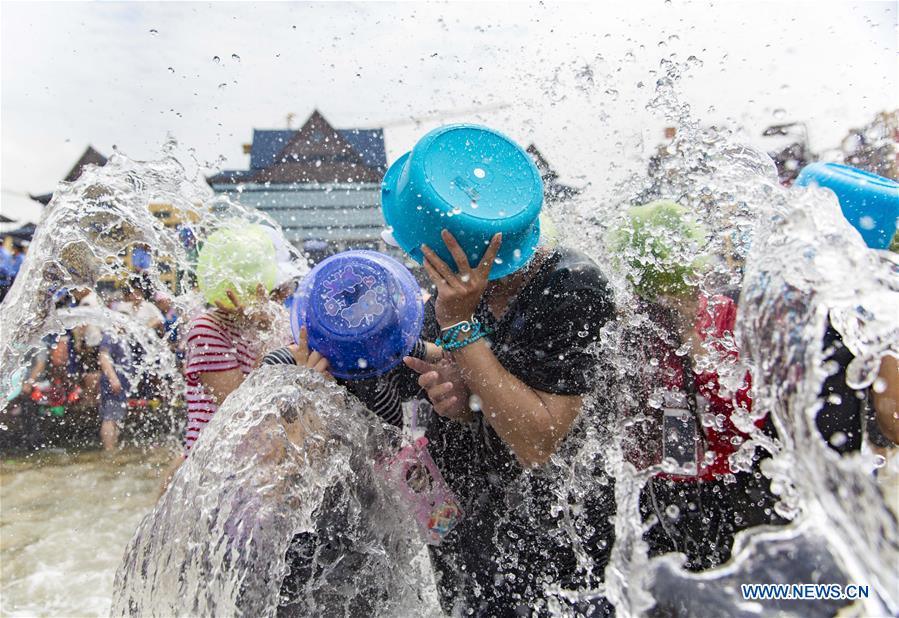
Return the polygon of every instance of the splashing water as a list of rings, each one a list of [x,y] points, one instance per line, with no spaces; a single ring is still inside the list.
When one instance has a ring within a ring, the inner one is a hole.
[[[899,354],[899,266],[895,258],[869,251],[841,214],[835,199],[821,191],[786,189],[778,184],[773,162],[723,129],[702,128],[676,87],[686,66],[663,60],[649,106],[678,127],[677,136],[650,175],[634,176],[601,200],[587,198],[551,213],[566,237],[605,269],[615,289],[620,319],[604,328],[597,346],[597,389],[567,444],[543,471],[523,475],[521,504],[528,505],[526,480],[540,475],[556,484],[554,511],[562,515],[559,535],[575,547],[578,564],[593,584],[589,589],[567,590],[557,581],[546,585],[560,601],[608,596],[622,617],[658,612],[694,616],[711,607],[726,615],[756,614],[773,609],[786,615],[833,614],[834,603],[773,604],[743,602],[738,584],[812,580],[868,584],[873,592],[858,610],[869,615],[899,613],[899,531],[875,476],[875,458],[867,451],[842,458],[828,448],[814,425],[826,369],[822,338],[828,315],[856,357],[848,375],[855,386],[872,384],[878,360],[886,353]],[[285,555],[297,534],[324,535],[324,521],[342,538],[333,551],[316,554],[309,586],[290,600],[299,614],[419,615],[439,611],[419,598],[426,585],[413,558],[422,547],[395,496],[379,481],[372,465],[396,439],[338,387],[306,372],[264,367],[227,399],[162,500],[139,526],[116,577],[114,615],[275,615],[288,565]],[[676,555],[651,557],[644,536],[654,525],[674,525],[687,514],[673,503],[662,509],[665,521],[655,521],[641,512],[641,495],[666,462],[634,462],[632,437],[650,424],[659,402],[643,398],[659,380],[661,368],[641,340],[671,338],[635,298],[624,271],[610,267],[624,256],[609,255],[606,237],[627,206],[658,198],[676,199],[713,232],[704,246],[685,249],[684,264],[703,254],[713,258],[695,283],[707,294],[739,295],[736,333],[703,343],[695,368],[717,369],[723,392],[735,393],[748,369],[753,377],[753,410],[736,414],[733,422],[750,436],[730,458],[733,470],[766,477],[778,501],[770,506],[786,525],[749,528],[737,534],[732,553],[727,535],[708,541],[721,546],[716,567],[696,574]],[[22,270],[0,311],[3,324],[21,325],[0,333],[0,392],[44,335],[87,323],[113,327],[121,338],[139,341],[149,352],[140,372],[154,366],[177,391],[182,386],[171,355],[125,317],[103,310],[55,309],[52,294],[61,287],[95,287],[101,278],[122,274],[126,250],[140,243],[189,276],[195,266],[176,232],[153,217],[146,204],[161,200],[183,213],[200,241],[224,217],[272,223],[259,213],[213,196],[171,156],[152,163],[136,162],[116,153],[105,167],[88,169],[77,182],[62,185],[46,211]],[[583,547],[595,530],[584,522],[582,508],[590,496],[608,495],[613,482],[616,513],[608,523],[611,558],[607,566]],[[579,61],[552,74],[550,99],[561,102],[572,89],[590,92],[607,72],[600,57],[592,68]],[[185,315],[201,304],[192,290],[179,290],[174,301]],[[770,416],[777,437],[762,433],[753,422]],[[722,361],[720,348],[740,351],[740,360]],[[154,265],[148,275],[160,286],[160,273]],[[561,614],[561,602],[546,609]],[[765,455],[757,471],[752,460]]]
[[[624,260],[604,252],[604,238],[625,207],[665,196],[687,206],[713,234],[706,245],[681,258],[687,264],[701,254],[713,256],[713,264],[697,283],[706,295],[740,292],[735,338],[706,342],[695,369],[717,369],[723,387],[733,393],[748,368],[753,377],[753,412],[734,414],[735,424],[751,436],[731,458],[731,469],[750,471],[754,450],[769,457],[760,464],[779,500],[774,509],[792,524],[782,527],[761,526],[738,533],[731,562],[700,574],[683,570],[676,555],[648,558],[644,532],[660,522],[642,519],[639,498],[649,479],[664,468],[660,464],[638,469],[627,459],[629,430],[647,420],[639,396],[660,379],[640,339],[668,336],[640,307],[620,273],[613,275],[622,319],[604,329],[600,347],[602,385],[595,395],[618,413],[608,442],[580,444],[581,451],[603,452],[616,483],[615,543],[603,590],[621,614],[699,615],[713,607],[723,615],[755,615],[769,609],[788,615],[832,615],[844,602],[745,602],[740,594],[741,583],[853,583],[870,585],[871,592],[858,609],[866,615],[895,614],[899,609],[899,533],[896,519],[873,472],[878,462],[869,451],[842,457],[827,447],[815,425],[822,383],[828,374],[822,342],[828,315],[856,357],[847,374],[850,385],[861,388],[873,383],[881,356],[899,353],[899,271],[895,255],[871,251],[842,215],[835,197],[820,190],[787,189],[779,185],[769,157],[741,145],[725,130],[701,128],[675,89],[682,67],[666,60],[651,104],[679,127],[677,137],[654,175],[632,179],[618,188],[610,206],[585,203],[555,216],[577,244],[602,265]],[[728,364],[715,357],[714,344],[741,351],[742,361]],[[765,435],[752,422],[770,414],[778,438]],[[580,477],[573,482],[584,492],[595,490],[594,480]],[[599,417],[591,423],[598,426],[609,420]]]
[[[413,535],[414,526],[388,485],[382,483],[373,465],[386,451],[391,437],[374,416],[343,390],[310,371],[268,366],[251,376],[219,409],[165,495],[138,528],[116,577],[113,615],[223,615],[274,616],[282,580],[287,572],[286,551],[294,535],[306,533],[319,539],[308,568],[315,575],[285,603],[287,615],[421,615],[427,611],[418,595],[424,583],[412,560],[422,544]]]
[[[88,167],[76,182],[61,183],[44,213],[22,268],[0,309],[0,322],[18,327],[0,329],[0,392],[8,392],[14,372],[25,365],[29,353],[41,346],[42,337],[80,325],[94,324],[116,338],[140,343],[146,352],[136,372],[153,371],[168,388],[167,395],[174,397],[184,389],[170,350],[135,320],[103,309],[56,308],[55,296],[60,290],[82,288],[95,291],[100,280],[117,280],[130,274],[125,259],[129,249],[138,246],[153,248],[152,266],[144,271],[154,289],[164,290],[163,270],[182,274],[183,281],[191,281],[195,266],[186,246],[181,241],[178,228],[168,227],[149,210],[148,204],[166,204],[169,211],[177,214],[199,243],[223,219],[236,218],[278,227],[261,213],[214,196],[197,178],[189,178],[183,166],[170,153],[177,145],[172,141],[165,145],[166,158],[151,162],[132,161],[117,151],[102,168]],[[189,285],[183,285],[171,300],[182,315],[189,315],[203,303]],[[5,398],[0,398],[0,411],[7,405]]]

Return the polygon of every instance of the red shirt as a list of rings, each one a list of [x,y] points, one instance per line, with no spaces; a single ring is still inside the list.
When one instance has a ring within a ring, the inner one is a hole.
[[[676,475],[661,473],[661,477],[683,482],[710,480],[732,473],[728,459],[748,437],[734,426],[732,415],[738,408],[750,413],[752,408],[751,389],[751,375],[746,371],[741,384],[734,393],[723,392],[719,381],[719,371],[722,364],[735,363],[739,357],[733,334],[736,318],[736,304],[729,298],[724,296],[702,297],[698,301],[695,329],[701,341],[713,340],[709,352],[716,370],[690,371],[682,356],[677,355],[674,349],[660,341],[656,345],[662,370],[664,388],[695,393],[698,412],[706,422],[702,422],[704,454],[701,450],[698,472],[695,476]],[[648,464],[661,462],[661,451],[654,456],[650,455]],[[754,422],[759,428],[765,423],[763,418]]]
[[[705,371],[694,375],[694,384],[696,391],[709,405],[705,412],[717,418],[712,428],[703,426],[706,452],[714,452],[714,459],[708,464],[702,463],[699,468],[699,479],[709,480],[732,472],[728,459],[749,436],[734,427],[731,416],[738,408],[750,413],[752,409],[751,388],[751,373],[746,372],[741,386],[732,394],[721,394],[718,371]],[[733,335],[736,319],[736,305],[729,297],[715,296],[709,299],[703,296],[699,300],[696,324],[696,330],[703,342],[711,338],[715,341],[711,347],[719,356],[720,362],[736,362],[738,354]],[[754,423],[760,428],[764,425],[764,419],[759,419]]]

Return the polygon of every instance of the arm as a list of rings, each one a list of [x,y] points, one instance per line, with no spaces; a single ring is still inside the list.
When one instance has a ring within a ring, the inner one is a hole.
[[[554,395],[533,389],[507,371],[499,362],[486,342],[481,340],[452,352],[452,359],[461,371],[461,375],[468,389],[480,398],[484,418],[511,449],[524,467],[543,465],[555,451],[569,431],[581,408],[582,400],[580,396]],[[477,268],[471,268],[464,252],[450,233],[444,229],[443,239],[454,258],[459,274],[455,274],[429,247],[423,245],[422,250],[426,258],[425,270],[438,289],[436,312],[438,322],[443,327],[468,319],[475,311],[486,288],[490,271],[498,251],[501,239],[500,234],[494,237]],[[444,383],[428,390],[429,398],[435,389],[450,390]],[[465,418],[461,412],[457,418]]]
[[[309,351],[306,327],[301,327],[300,332],[300,340],[298,344],[294,344],[271,351],[262,360],[262,365],[282,365],[289,364],[306,367],[318,372],[328,379],[333,379],[329,371],[329,361],[316,351]]]
[[[121,383],[115,371],[112,360],[107,349],[102,349],[99,354],[99,362],[101,370],[106,377],[110,384],[110,387],[114,393],[118,394],[122,389]]]
[[[462,370],[463,379],[471,392],[480,398],[482,412],[485,419],[512,450],[522,465],[529,467],[540,466],[547,462],[571,428],[582,407],[582,397],[574,395],[554,395],[531,388],[506,370],[483,339],[453,352],[453,358]]]
[[[239,368],[235,368],[222,371],[204,372],[199,374],[199,381],[215,400],[216,404],[220,406],[231,392],[237,389],[242,383],[244,379],[244,375]]]
[[[883,434],[894,443],[899,443],[899,362],[894,356],[885,356],[881,362],[878,379],[885,381],[885,388],[880,392],[874,391],[874,402],[875,414],[878,427]]]

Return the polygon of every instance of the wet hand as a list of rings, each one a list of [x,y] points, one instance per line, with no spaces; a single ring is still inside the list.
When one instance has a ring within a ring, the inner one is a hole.
[[[436,412],[442,416],[455,420],[470,421],[472,417],[468,405],[470,394],[458,366],[447,355],[439,360],[431,362],[412,357],[404,357],[404,363],[420,375],[418,383],[424,389]]]
[[[306,328],[302,327],[300,331],[299,343],[288,346],[289,349],[295,361],[298,366],[306,367],[318,372],[329,380],[334,380],[329,371],[329,364],[328,360],[316,351],[310,351],[308,347],[308,338]]]
[[[421,249],[425,257],[424,266],[426,273],[437,288],[437,297],[435,305],[436,317],[441,327],[445,328],[462,321],[469,320],[475,312],[488,284],[489,274],[501,244],[501,234],[494,235],[480,263],[475,268],[471,267],[463,249],[448,230],[443,230],[441,236],[457,267],[456,273],[431,249],[426,245],[422,245]]]
[[[264,287],[261,283],[257,285],[255,302],[250,305],[244,305],[233,289],[226,290],[226,294],[233,306],[229,306],[217,300],[215,304],[218,309],[235,317],[238,322],[250,325],[261,330],[268,330],[272,324],[272,317],[266,309],[268,301],[268,296]]]

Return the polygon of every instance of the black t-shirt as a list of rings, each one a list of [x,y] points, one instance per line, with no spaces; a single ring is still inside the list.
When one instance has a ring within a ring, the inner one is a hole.
[[[868,402],[868,389],[855,390],[846,383],[846,376],[849,365],[855,358],[849,348],[845,346],[839,333],[828,320],[823,346],[829,363],[833,363],[836,371],[825,379],[820,396],[822,400],[822,406],[815,419],[817,428],[830,448],[841,454],[860,451],[865,433],[874,445],[884,447],[891,446],[889,440],[884,437],[877,426],[873,408]]]
[[[542,585],[551,582],[573,589],[582,584],[569,533],[563,530],[553,509],[559,481],[546,469],[525,472],[509,448],[478,412],[474,423],[459,423],[434,415],[428,423],[429,451],[460,501],[466,517],[439,547],[432,548],[432,561],[438,576],[438,587],[445,610],[461,605],[479,615],[513,615],[517,608],[534,608],[544,596]],[[483,303],[475,316],[493,331],[487,339],[502,366],[531,388],[554,394],[579,395],[591,392],[596,359],[589,348],[597,341],[601,327],[615,317],[611,291],[599,268],[585,255],[563,247],[548,255],[499,321],[495,319]],[[608,519],[614,514],[613,485],[610,478],[606,495],[591,495],[584,507],[593,514],[583,523],[589,530],[579,539],[595,560],[594,576],[601,577],[612,543],[613,528]],[[438,334],[433,317],[426,323],[428,339]]]

